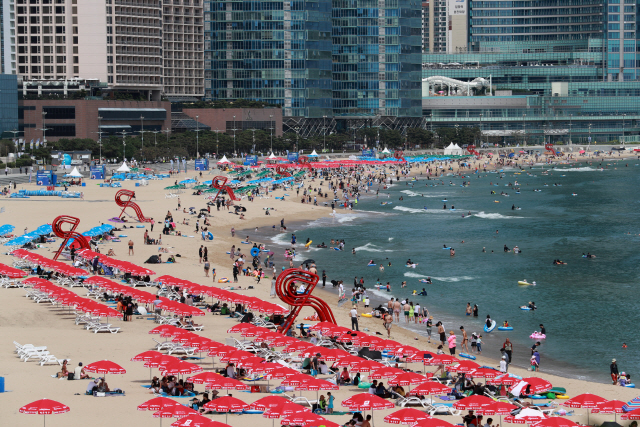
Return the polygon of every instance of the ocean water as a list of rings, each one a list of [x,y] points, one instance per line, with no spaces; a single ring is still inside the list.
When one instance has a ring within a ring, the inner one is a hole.
[[[483,354],[497,358],[504,339],[508,337],[514,344],[514,364],[527,366],[533,341],[529,337],[543,322],[548,336],[541,344],[542,370],[570,377],[606,382],[611,359],[616,358],[621,369],[634,377],[640,374],[640,337],[636,332],[640,300],[638,280],[640,273],[640,202],[637,196],[640,185],[640,166],[632,160],[598,164],[561,165],[553,169],[539,165],[521,172],[514,169],[498,173],[471,174],[465,178],[446,176],[436,180],[400,181],[387,190],[361,198],[357,209],[313,222],[295,232],[299,243],[312,238],[313,246],[324,241],[328,246],[332,238],[345,240],[347,250],[343,252],[327,249],[299,250],[295,260],[315,259],[320,271],[326,270],[329,279],[344,280],[346,289],[350,290],[354,277],[364,277],[365,285],[377,300],[386,301],[390,296],[410,299],[428,308],[436,321],[442,320],[446,330],[458,331],[462,324],[469,333],[478,332],[483,335]],[[488,314],[499,323],[507,319],[515,331],[482,333],[483,320]],[[464,316],[467,302],[479,305],[479,318]],[[279,234],[271,239],[276,245],[289,246],[290,234]],[[391,293],[372,289],[377,280],[392,285]],[[519,310],[527,301],[535,301],[538,310],[531,312]],[[504,245],[521,248],[522,254],[504,253]],[[427,289],[428,297],[412,296],[411,291]],[[385,266],[384,272],[367,265],[370,260]],[[536,281],[536,286],[519,287],[517,281]],[[452,258],[443,245],[454,247],[457,254]],[[419,280],[428,276],[433,279],[433,285],[422,284]],[[408,258],[419,265],[414,268],[404,267]],[[422,325],[406,325],[423,334]],[[564,260],[568,265],[552,265],[554,259]],[[597,258],[587,259],[581,256],[589,251]],[[518,181],[520,195],[511,185]],[[471,186],[461,187],[463,181],[469,181]],[[407,281],[407,288],[401,288],[401,281]],[[512,211],[512,204],[522,209]],[[629,349],[621,349],[624,341]]]

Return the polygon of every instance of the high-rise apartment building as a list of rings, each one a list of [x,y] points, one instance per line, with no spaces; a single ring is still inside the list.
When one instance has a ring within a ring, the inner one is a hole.
[[[422,3],[422,49],[423,53],[457,53],[466,51],[468,47],[468,23],[467,0],[430,0]]]
[[[203,15],[202,0],[152,0],[3,0],[3,42],[5,72],[17,74],[24,79],[44,80],[99,79],[114,89],[146,92],[151,99],[159,99],[161,95],[200,97],[204,94],[203,65]]]
[[[193,97],[201,98],[204,94],[204,31],[203,0],[165,0],[162,2],[163,8],[163,60],[164,78],[163,83],[164,93],[168,98]]]

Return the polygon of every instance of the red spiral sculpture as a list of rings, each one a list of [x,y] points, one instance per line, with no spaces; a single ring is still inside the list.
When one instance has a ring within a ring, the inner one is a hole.
[[[287,169],[282,166],[276,166],[276,173],[281,176],[284,177],[290,177],[291,175],[292,174],[288,172]]]
[[[313,172],[313,168],[310,163],[309,158],[306,156],[300,156],[298,160],[298,165],[299,163],[300,167],[308,167],[311,172]]]
[[[90,246],[85,237],[75,231],[80,222],[79,218],[63,215],[62,215],[55,218],[52,223],[52,230],[56,236],[64,239],[61,245],[57,251],[53,259],[56,261],[71,238],[73,238],[77,242],[81,249],[90,249]],[[71,225],[70,230],[66,231],[61,228],[65,224]]]
[[[396,158],[398,160],[404,160],[404,155],[403,151],[398,150],[394,152],[394,158]]]
[[[546,143],[545,146],[545,150],[547,151],[545,154],[556,156],[554,155],[563,155],[563,153],[555,151],[554,146],[552,143]]]
[[[295,323],[296,318],[303,307],[308,306],[314,309],[318,315],[320,321],[329,322],[336,324],[335,318],[328,304],[321,299],[310,294],[320,280],[317,275],[304,270],[291,268],[284,271],[279,275],[276,281],[276,293],[281,300],[292,307],[290,314],[286,318],[283,324],[279,326],[278,332],[285,334]],[[303,283],[306,285],[304,294],[297,294],[298,283]]]
[[[218,190],[215,197],[216,199],[222,190],[226,191],[230,198],[230,199],[235,201],[240,200],[236,198],[232,189],[227,185],[228,178],[223,176],[216,176],[212,181],[212,186]]]
[[[115,201],[118,206],[123,208],[118,218],[123,218],[126,209],[129,208],[133,209],[137,218],[139,222],[150,222],[150,219],[145,217],[142,212],[140,208],[136,203],[131,201],[131,200],[135,198],[135,192],[128,190],[119,190],[115,195]]]
[[[481,154],[475,150],[475,145],[468,145],[467,148],[467,150],[470,154],[478,156]]]

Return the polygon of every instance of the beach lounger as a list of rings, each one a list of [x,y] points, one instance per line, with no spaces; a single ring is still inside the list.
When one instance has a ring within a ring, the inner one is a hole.
[[[497,401],[509,403],[512,403],[508,397],[507,396],[503,396],[497,395],[489,390],[485,388],[485,395],[490,398]]]
[[[174,343],[170,341],[160,342],[158,341],[154,338],[151,339],[156,343],[156,351],[168,350],[168,349],[172,348],[172,346],[176,343]]]
[[[183,329],[190,331],[202,331],[204,327],[204,325],[200,325],[196,326],[193,325],[188,323],[183,323],[179,321],[178,321],[176,325],[177,326]]]
[[[37,347],[32,344],[26,344],[22,345],[15,341],[13,343],[16,348],[14,352],[18,354],[19,354],[29,349],[33,349]],[[46,346],[42,347],[39,347],[46,349]]]
[[[62,366],[62,365],[65,360],[70,361],[70,359],[62,358],[64,359],[59,359],[57,358],[53,355],[50,354],[42,357],[41,358],[39,362],[40,366],[44,366],[46,364],[50,364],[54,363],[59,365]]]
[[[87,330],[92,331],[95,333],[102,332],[109,332],[113,334],[119,332],[120,328],[118,327],[114,327],[110,324],[104,323],[88,323],[87,326]]]
[[[167,354],[170,355],[174,353],[183,353],[189,356],[193,356],[195,353],[195,349],[187,346],[184,346],[180,344],[174,343],[174,346],[169,349],[168,348]]]
[[[47,350],[47,346],[31,346],[27,347],[24,347],[18,350],[17,353],[18,357],[22,358],[27,354],[30,352]]]
[[[50,354],[49,351],[43,350],[30,350],[32,351],[28,351],[20,358],[25,362],[26,362],[32,359],[41,359],[41,358]]]

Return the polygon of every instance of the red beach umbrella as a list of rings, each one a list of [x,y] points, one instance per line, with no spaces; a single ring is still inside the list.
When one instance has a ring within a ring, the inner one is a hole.
[[[426,420],[421,420],[411,426],[412,427],[454,427],[454,425],[443,420],[436,418],[430,418]]]
[[[384,418],[384,422],[395,424],[401,424],[412,425],[416,423],[421,420],[424,420],[432,418],[431,416],[419,410],[412,408],[404,408],[389,415]]]
[[[552,388],[552,384],[548,381],[541,378],[533,377],[525,378],[508,389],[511,392],[518,387],[522,387],[520,393],[530,395],[541,393],[548,391]]]
[[[290,402],[289,400],[281,396],[274,395],[270,396],[267,396],[257,400],[249,405],[249,408],[253,410],[263,410],[263,411],[283,405]],[[300,408],[304,408],[302,406],[298,405]]]
[[[490,379],[487,380],[487,384],[496,385],[506,385],[508,386],[513,385],[521,381],[520,380],[519,378],[513,377],[508,374],[501,374],[494,378]]]
[[[44,424],[46,427],[46,415],[57,414],[65,413],[70,411],[69,407],[59,402],[48,399],[42,399],[30,403],[20,408],[19,411],[20,413],[31,414],[43,415]]]
[[[503,373],[494,369],[484,368],[478,368],[476,369],[469,374],[475,378],[487,378],[485,379],[495,378],[503,374]]]
[[[459,362],[460,361],[456,358],[452,356],[444,354],[441,354],[424,361],[425,366],[426,365],[449,365],[454,364]]]
[[[479,368],[481,366],[477,363],[472,361],[463,360],[454,365],[447,366],[445,369],[450,372],[465,373],[469,373]]]
[[[374,379],[391,378],[403,373],[405,372],[400,369],[392,367],[383,367],[373,372],[369,375],[369,379]]]
[[[540,427],[578,427],[578,424],[570,420],[560,417],[551,417],[553,418],[548,418],[541,421],[537,423],[533,424],[533,426]]]
[[[21,278],[25,277],[29,274],[28,273],[22,270],[17,269],[0,263],[0,275],[9,277],[10,278]]]
[[[363,359],[362,361],[352,365],[352,371],[357,372],[363,372],[361,373],[375,371],[384,367],[381,363],[371,360]]]
[[[547,417],[543,412],[529,408],[523,408],[517,415],[513,416],[508,416],[504,418],[504,421],[508,423],[529,424],[533,424],[543,420],[547,418]]]
[[[170,425],[173,427],[232,427],[227,424],[212,420],[204,416],[197,414],[191,414],[179,419]]]
[[[241,412],[250,405],[236,398],[231,396],[223,396],[207,403],[204,406],[204,408],[209,410],[226,413],[225,422],[226,423],[228,416],[228,412]]]
[[[587,424],[589,424],[590,413],[589,408],[596,408],[598,404],[607,402],[607,400],[597,395],[588,393],[584,393],[574,397],[561,404],[564,406],[575,408],[586,408],[587,410],[588,421]]]
[[[154,411],[158,411],[167,407],[174,406],[179,403],[171,399],[164,397],[156,397],[145,402],[136,408],[141,411],[147,410]]]
[[[89,372],[93,372],[98,374],[102,374],[106,376],[106,374],[125,374],[126,370],[119,365],[111,361],[107,360],[103,360],[95,362],[89,364],[84,367],[85,371]]]
[[[486,407],[490,406],[494,401],[488,397],[479,395],[473,395],[462,399],[458,401],[453,404],[454,408],[461,410],[481,410]]]
[[[434,381],[430,381],[420,384],[408,393],[412,395],[422,396],[451,393],[451,389],[445,385]]]
[[[405,372],[398,375],[388,380],[388,384],[390,385],[407,386],[415,384],[421,384],[428,381],[428,378],[423,375],[418,374],[411,372]]]
[[[371,409],[372,410],[394,409],[395,405],[393,401],[388,401],[380,397],[366,393],[360,393],[342,401],[342,406],[347,407],[351,410],[357,410],[362,411]]]
[[[198,412],[191,408],[180,404],[176,404],[176,405],[164,408],[154,413],[153,416],[155,418],[182,418],[188,415],[198,414]]]
[[[633,410],[622,415],[621,418],[621,419],[626,420],[640,420],[640,408]]]
[[[613,413],[615,422],[617,422],[617,414],[623,413],[625,412],[623,408],[627,403],[619,400],[611,400],[597,405],[595,408],[591,409],[591,413],[598,413],[609,414]]]

